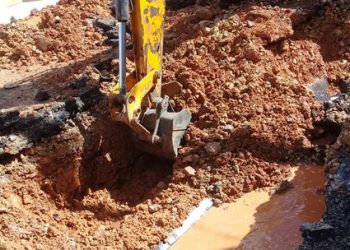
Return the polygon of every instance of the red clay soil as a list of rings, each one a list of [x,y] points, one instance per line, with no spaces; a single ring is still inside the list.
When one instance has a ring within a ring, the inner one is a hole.
[[[338,25],[345,45],[337,47],[324,40],[323,24],[332,21],[341,22],[333,16],[340,11],[334,6],[325,7],[327,15],[323,17],[314,13],[307,19],[294,9],[258,5],[248,2],[245,6],[222,10],[213,6],[209,8],[195,6],[176,11],[167,12],[166,25],[164,82],[179,81],[183,87],[182,92],[173,97],[176,110],[187,106],[194,116],[178,158],[174,163],[141,154],[133,148],[131,136],[126,127],[113,123],[109,117],[107,96],[97,107],[81,115],[60,134],[25,151],[20,155],[0,166],[0,246],[6,249],[74,249],[79,248],[96,249],[102,247],[108,249],[152,249],[174,229],[179,226],[191,207],[206,197],[213,197],[216,204],[231,201],[245,193],[257,188],[274,186],[290,174],[290,166],[302,162],[312,162],[319,159],[310,140],[310,132],[313,128],[312,111],[319,108],[306,86],[324,75],[330,76],[331,84],[350,76],[343,73],[343,67],[349,67],[345,54],[338,53],[342,47],[349,51],[348,24]],[[76,40],[74,32],[65,32],[53,24],[44,31],[66,35],[67,46],[62,52],[52,51],[42,52],[41,57],[32,52],[18,61],[9,55],[1,57],[3,69],[32,63],[42,64],[54,54],[60,60],[72,59],[100,48],[92,43],[82,46],[82,39]],[[73,23],[76,30],[88,29],[83,20],[92,14],[103,15],[108,12],[107,1],[89,0],[88,14],[82,12],[82,1],[77,0],[44,10],[34,15],[42,17],[60,10],[62,22],[65,17]],[[23,25],[19,23],[0,28],[0,32],[12,34]],[[17,32],[18,41],[22,41],[24,34],[47,33],[29,28],[24,32]],[[102,91],[108,95],[108,89],[105,84],[101,84]],[[78,11],[79,18],[71,13]],[[335,50],[329,56],[327,50]]]
[[[77,0],[73,1],[65,0],[61,0],[59,5],[48,7],[41,11],[35,13],[31,16],[12,25],[0,26],[0,69],[13,69],[13,67],[26,66],[30,66],[38,64],[44,65],[53,62],[64,62],[69,60],[85,58],[95,54],[105,48],[102,43],[103,39],[102,35],[93,27],[93,20],[97,17],[105,17],[110,15],[107,0]]]

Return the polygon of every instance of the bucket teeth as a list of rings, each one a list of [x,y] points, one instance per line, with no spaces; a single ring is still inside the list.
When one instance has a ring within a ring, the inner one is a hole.
[[[178,149],[185,132],[191,120],[191,114],[188,109],[184,109],[179,112],[170,112],[166,111],[162,113],[159,119],[159,124],[158,129],[156,133],[158,140],[153,143],[150,142],[140,141],[137,145],[139,149],[148,153],[152,154],[157,155],[164,158],[173,159],[177,157],[178,153]],[[156,110],[150,109],[145,113],[142,125],[151,130],[154,126],[156,118]]]

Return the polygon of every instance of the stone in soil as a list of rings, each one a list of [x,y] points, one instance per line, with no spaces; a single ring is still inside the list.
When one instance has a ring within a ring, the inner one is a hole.
[[[79,89],[85,87],[86,87],[86,85],[89,80],[89,79],[88,75],[84,74],[81,77],[74,81],[70,83],[71,88],[75,89]]]
[[[95,25],[99,28],[103,29],[105,31],[113,30],[115,28],[116,24],[116,20],[114,18],[111,18],[107,19],[98,19],[95,21]]]
[[[209,195],[215,196],[215,203],[229,202],[254,189],[276,185],[289,176],[292,163],[312,160],[314,149],[306,133],[313,128],[313,109],[320,107],[306,87],[316,79],[327,75],[331,84],[337,80],[346,78],[345,66],[338,43],[322,35],[335,28],[323,24],[342,23],[336,19],[344,15],[331,14],[342,10],[329,5],[324,15],[307,20],[300,26],[296,25],[295,7],[273,7],[248,1],[247,5],[222,10],[213,5],[200,10],[195,6],[167,12],[165,31],[163,83],[178,82],[182,90],[172,97],[175,110],[188,107],[194,116],[173,169],[172,162],[161,162],[156,158],[140,154],[130,143],[131,133],[125,126],[112,122],[108,113],[108,98],[99,91],[109,92],[108,84],[91,81],[93,89],[63,104],[68,110],[69,116],[64,125],[73,118],[71,113],[78,112],[72,125],[60,127],[59,133],[21,152],[26,156],[0,165],[0,171],[10,174],[10,180],[2,188],[6,202],[18,205],[15,216],[5,213],[0,217],[8,225],[20,225],[23,232],[22,238],[5,226],[0,228],[10,246],[28,247],[54,248],[58,245],[67,248],[109,246],[115,249],[152,249],[186,218],[190,208]],[[10,26],[0,27],[0,68],[21,68],[27,65],[44,65],[53,61],[86,60],[108,48],[102,45],[106,38],[94,28],[91,20],[97,17],[111,18],[109,0],[62,0],[59,4],[34,14],[41,21],[34,27],[27,27],[34,16]],[[63,237],[43,238],[40,229],[49,223]],[[44,35],[49,45],[46,52],[37,48],[35,38]],[[7,117],[0,124],[6,130],[16,122],[16,114]],[[50,74],[46,83],[54,88],[63,86]],[[29,193],[34,203],[24,205],[21,197]],[[206,151],[206,145],[214,141],[222,146]],[[344,40],[348,35],[346,27],[339,27]],[[93,105],[94,96],[101,99],[97,106]],[[191,161],[181,162],[187,155],[192,155]],[[10,141],[15,138],[7,131],[6,138]],[[190,164],[192,169],[186,173],[185,168]],[[60,16],[60,23],[55,22],[56,16]],[[70,90],[78,93],[84,89]],[[247,25],[249,19],[255,25]],[[225,127],[229,123],[234,129]],[[302,6],[303,1],[294,3]]]

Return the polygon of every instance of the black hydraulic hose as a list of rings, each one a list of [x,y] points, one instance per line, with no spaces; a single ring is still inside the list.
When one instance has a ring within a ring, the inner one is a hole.
[[[120,93],[124,95],[126,94],[126,25],[129,19],[129,0],[118,0],[115,2],[116,6],[116,19],[118,20],[119,30],[119,75]]]

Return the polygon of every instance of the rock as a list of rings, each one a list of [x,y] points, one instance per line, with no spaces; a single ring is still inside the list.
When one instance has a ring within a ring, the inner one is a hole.
[[[254,63],[256,63],[260,62],[262,58],[260,53],[258,49],[254,47],[249,47],[251,48],[247,48],[244,52],[244,55],[246,59],[250,60]]]
[[[110,30],[106,32],[105,33],[106,36],[110,39],[118,39],[119,37],[118,31],[117,29],[114,29]]]
[[[160,210],[161,206],[157,204],[152,204],[154,205],[150,205],[148,206],[148,210],[150,213],[154,213]]]
[[[110,74],[107,72],[100,72],[100,78],[99,80],[103,82],[112,82],[113,78],[112,74]]]
[[[36,37],[35,42],[35,46],[40,50],[44,52],[48,51],[49,50],[50,50],[51,45],[51,41],[46,38],[46,37],[41,35],[41,36]]]
[[[116,24],[116,20],[113,18],[109,18],[111,19],[96,19],[95,24],[95,26],[104,30],[104,31],[113,30],[111,29],[115,28]]]
[[[213,199],[213,205],[216,207],[220,207],[223,203],[224,202],[220,199],[215,198],[217,199]]]
[[[148,210],[148,206],[146,204],[140,203],[142,204],[137,205],[137,210],[142,211],[147,211]]]
[[[161,218],[156,221],[156,225],[160,227],[164,227],[166,225],[166,221],[163,219]]]
[[[40,244],[37,244],[36,247],[37,250],[44,250],[45,249],[44,245]]]
[[[315,240],[320,240],[325,237],[329,237],[333,230],[333,228],[331,225],[321,222],[317,222],[319,223],[311,224],[307,223],[302,225],[300,229],[304,238],[311,238]]]
[[[194,176],[196,172],[196,170],[190,166],[188,166],[184,168],[184,170],[187,176]]]
[[[71,228],[76,228],[77,227],[77,223],[74,221],[68,221],[67,223],[66,221],[66,226],[70,227]]]
[[[22,197],[22,202],[24,205],[28,205],[32,203],[33,203],[32,197],[30,195],[24,194]]]
[[[84,108],[84,104],[80,97],[72,97],[67,100],[66,99],[65,106],[65,110],[71,114],[75,114],[79,112],[82,112]]]
[[[51,225],[48,225],[47,230],[47,236],[50,237],[55,237],[59,234],[58,233],[55,228]]]
[[[214,185],[210,185],[206,187],[206,192],[208,193],[212,193],[214,190]]]
[[[0,136],[0,156],[3,155],[15,155],[19,153],[20,151],[21,150],[29,146],[30,146],[29,140],[24,136],[22,135],[17,136],[12,134],[9,136]]]
[[[287,180],[283,180],[280,184],[276,191],[275,190],[275,194],[280,194],[285,192],[290,189],[294,188],[294,184],[291,182]]]
[[[247,22],[247,26],[251,28],[252,27],[256,24],[254,23],[256,22],[248,20]]]
[[[214,188],[214,192],[218,192],[217,193],[221,192],[223,187],[223,183],[220,181],[218,181],[213,184]]]
[[[82,74],[80,78],[70,83],[70,87],[74,89],[79,89],[81,88],[86,87],[86,83],[88,82],[89,78],[87,74]]]
[[[18,82],[9,82],[11,83],[7,83],[4,85],[4,89],[13,89],[19,87],[20,83]]]
[[[10,21],[11,24],[16,23],[17,19],[13,16],[11,16]]]
[[[84,105],[84,110],[86,110],[90,108],[95,105],[102,99],[103,95],[98,86],[95,86],[82,94],[81,96],[80,94],[80,99],[81,99]]]
[[[51,97],[47,91],[43,90],[39,90],[37,94],[35,96],[35,100],[39,102],[41,102],[49,100]]]
[[[61,22],[61,18],[59,16],[55,16],[54,21],[55,19],[55,23],[60,23]]]
[[[166,83],[162,84],[162,88],[161,90],[162,96],[168,95],[167,96],[171,97],[182,92],[182,86],[179,82],[175,81],[173,81]]]
[[[7,201],[3,199],[0,199],[0,214],[5,213],[7,213],[9,209],[9,205]]]
[[[32,16],[39,12],[40,11],[36,8],[33,8],[30,12],[31,17]]]
[[[11,134],[8,136],[9,140],[9,141],[14,142],[17,138],[17,136],[13,134]]]
[[[224,126],[223,129],[228,131],[232,132],[234,129],[233,125],[228,124]]]
[[[0,186],[10,182],[10,180],[9,175],[5,174],[6,175],[0,175]]]
[[[280,47],[281,51],[286,52],[287,50],[288,52],[290,48],[288,40],[283,40],[282,42],[281,40]]]
[[[205,150],[208,154],[213,156],[219,154],[222,149],[221,143],[217,142],[210,142],[206,144],[205,149]]]
[[[204,27],[203,30],[204,33],[209,34],[211,32],[211,28],[207,27]]]
[[[109,152],[105,154],[104,157],[107,162],[112,162],[113,160],[111,157],[111,156]],[[74,126],[74,123],[73,124]]]
[[[232,169],[236,172],[234,173],[239,173],[240,171],[240,167],[239,166],[235,164],[235,165],[232,166]]]

